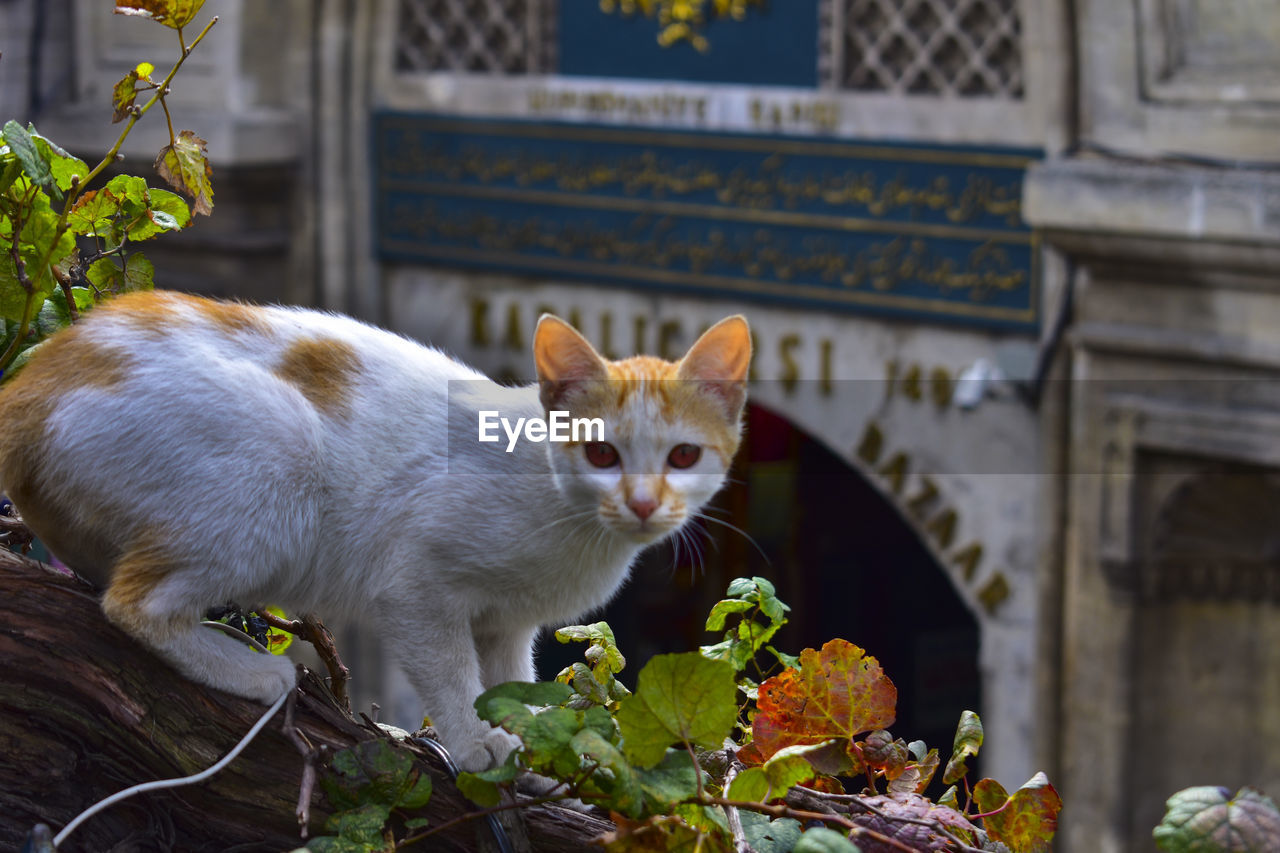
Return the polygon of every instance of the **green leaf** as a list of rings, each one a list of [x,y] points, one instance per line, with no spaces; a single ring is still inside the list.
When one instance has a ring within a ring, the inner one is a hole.
[[[758,853],[787,853],[792,850],[801,836],[802,826],[798,821],[788,818],[771,820],[764,815],[743,810],[739,812],[745,838],[750,846]]]
[[[593,730],[608,742],[616,744],[619,740],[619,733],[612,714],[602,706],[593,706],[583,711],[583,730]]]
[[[457,789],[470,801],[482,807],[492,807],[498,805],[501,799],[501,789],[498,783],[483,778],[477,774],[466,772],[461,772],[456,781]]]
[[[668,746],[678,741],[688,747],[719,748],[733,729],[738,710],[735,700],[734,670],[725,663],[707,659],[696,653],[657,655],[640,671],[636,693],[623,701],[617,715],[625,753],[632,762],[643,767],[652,767],[662,759]]]
[[[105,189],[111,191],[121,202],[127,216],[132,218],[149,208],[148,189],[145,179],[131,175],[118,175],[110,180],[106,185]]]
[[[121,200],[106,188],[98,190],[90,190],[84,193],[77,199],[68,216],[67,223],[70,230],[77,234],[85,236],[112,237],[115,231],[114,218],[120,211]]]
[[[1165,817],[1152,833],[1157,847],[1166,853],[1272,853],[1276,848],[1276,839],[1280,838],[1280,813],[1274,801],[1260,791],[1247,787],[1241,789],[1232,797],[1227,788],[1206,786],[1184,789],[1167,799]]]
[[[696,803],[681,803],[676,805],[671,809],[671,813],[683,820],[690,826],[700,831],[715,835],[729,836],[731,832],[726,815],[720,807],[707,806]]]
[[[144,62],[138,64],[135,68],[130,70],[126,76],[113,87],[112,100],[113,111],[112,122],[116,123],[128,117],[139,93],[138,82],[151,83],[149,75],[154,71],[154,66],[150,63]]]
[[[374,740],[361,743],[334,754],[327,773],[321,778],[321,784],[330,803],[336,811],[335,818],[344,812],[357,812],[374,805],[384,812],[379,832],[392,808],[419,808],[426,803],[430,795],[430,778],[415,768],[412,754],[384,740]],[[364,821],[373,819],[367,815],[354,818],[353,827],[363,827]],[[344,835],[340,828],[328,830]]]
[[[581,642],[604,642],[616,645],[615,636],[609,624],[603,621],[585,625],[576,625],[562,627],[555,632],[555,638],[562,644],[576,641]]]
[[[804,832],[793,849],[793,853],[859,853],[859,848],[842,833],[823,827],[815,827]]]
[[[526,762],[530,768],[562,778],[568,778],[577,772],[580,767],[578,753],[573,747],[573,739],[582,729],[582,713],[565,708],[549,708],[519,720],[517,725],[509,729],[520,737],[524,745]]]
[[[204,0],[116,0],[115,13],[149,18],[174,29],[181,29],[191,22],[203,6]]]
[[[717,603],[709,615],[706,625],[708,631],[717,631],[729,625],[729,617],[738,616],[737,622],[725,632],[723,642],[701,647],[700,651],[705,657],[728,662],[738,671],[744,669],[786,622],[785,613],[790,609],[776,597],[773,585],[763,577],[738,578],[731,582],[726,593],[729,597]],[[785,664],[790,656],[777,655]]]
[[[147,194],[153,220],[160,224],[162,215],[168,223],[162,226],[167,229],[178,229],[187,227],[191,222],[192,218],[190,208],[182,197],[166,190],[155,188],[149,188]]]
[[[43,157],[49,162],[51,173],[58,187],[63,191],[71,188],[73,175],[82,179],[91,171],[85,163],[37,132],[34,126],[29,124],[27,129],[31,138]]]
[[[26,305],[28,295],[19,282],[15,265],[8,253],[2,253],[0,257],[0,318],[17,323],[21,321]]]
[[[959,809],[958,800],[958,791],[956,786],[952,785],[938,798],[937,805],[946,807],[957,810]]]
[[[639,817],[644,810],[645,798],[640,778],[619,749],[592,730],[585,730],[576,734],[571,742],[573,750],[598,765],[603,773],[598,771],[591,777],[592,785],[610,797],[608,807],[633,818]]]
[[[71,321],[64,296],[59,292],[45,299],[32,321],[31,329],[39,339],[44,339],[69,325]]]
[[[8,191],[22,173],[21,164],[16,156],[6,150],[0,158],[0,195]]]
[[[191,197],[194,204],[193,213],[211,215],[213,204],[212,200],[211,171],[205,141],[189,130],[182,130],[173,144],[163,148],[155,161],[156,171],[167,183]]]
[[[4,140],[21,165],[28,178],[52,197],[60,200],[62,195],[53,175],[48,157],[37,146],[29,132],[18,121],[8,120],[3,127]]]
[[[416,777],[411,783],[400,795],[395,805],[399,808],[408,809],[418,809],[426,806],[433,791],[431,777],[425,773],[418,772]]]
[[[1061,798],[1043,773],[1038,773],[1011,796],[1006,795],[1004,789],[992,779],[982,779],[974,788],[974,799],[982,813],[1000,811],[983,819],[985,828],[993,839],[1003,843],[1014,853],[1049,853],[1057,825],[1057,818],[1062,806]]]
[[[60,230],[58,215],[46,206],[37,206],[30,210],[20,235],[19,253],[24,262],[28,280],[37,292],[46,295],[51,294],[58,284],[51,271],[54,266],[65,266],[77,250],[74,234],[67,230]]]
[[[696,795],[698,787],[698,772],[688,751],[669,749],[655,767],[636,770],[646,801],[646,808],[651,813],[667,813],[674,803],[689,799]]]
[[[488,715],[492,704],[499,700],[499,708],[508,708],[510,702],[526,706],[546,707],[559,706],[573,695],[573,691],[564,685],[553,682],[530,683],[526,682],[505,682],[487,690],[478,697],[473,704],[481,718],[491,723],[500,724],[500,719]]]
[[[377,845],[371,849],[381,850],[385,845],[382,837],[383,829],[390,815],[391,808],[383,803],[371,802],[332,815],[325,821],[325,831],[334,834],[341,840],[358,844]]]
[[[719,631],[724,629],[727,618],[730,614],[746,612],[754,608],[755,604],[749,601],[738,599],[726,599],[718,602],[712,609],[707,619],[705,627],[707,631]]]
[[[750,768],[738,774],[731,784],[728,794],[730,799],[763,802],[785,797],[792,787],[812,779],[815,775],[815,769],[806,756],[815,747],[803,746],[793,746],[778,751],[760,767]]]
[[[946,766],[942,781],[949,785],[957,781],[967,774],[968,770],[966,759],[977,754],[983,742],[983,729],[981,721],[976,713],[965,709],[961,716],[954,739],[952,756]]]
[[[142,290],[150,290],[154,288],[154,267],[148,259],[140,253],[134,252],[126,261],[123,269],[117,266],[113,258],[102,258],[91,264],[85,275],[97,288],[117,294]]]
[[[605,622],[599,622],[589,625],[567,626],[558,630],[555,635],[559,642],[586,641],[589,645],[585,652],[587,663],[575,663],[564,669],[556,676],[556,681],[571,685],[580,697],[570,704],[574,707],[583,707],[595,704],[615,710],[619,701],[631,692],[614,677],[625,667],[626,661],[616,644],[612,628]]]
[[[476,773],[461,772],[456,781],[457,787],[470,800],[483,807],[490,807],[499,804],[501,793],[500,786],[515,781],[519,772],[517,751],[509,753],[504,763],[496,767]]]

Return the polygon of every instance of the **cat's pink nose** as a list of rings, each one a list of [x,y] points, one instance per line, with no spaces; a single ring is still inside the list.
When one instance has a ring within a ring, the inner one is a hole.
[[[655,512],[659,505],[657,501],[651,498],[633,498],[628,502],[628,506],[641,521],[645,521]]]

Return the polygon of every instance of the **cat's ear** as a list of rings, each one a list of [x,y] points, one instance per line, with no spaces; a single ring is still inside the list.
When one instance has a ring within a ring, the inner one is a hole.
[[[605,380],[608,376],[605,362],[588,341],[570,325],[554,315],[542,314],[534,332],[533,351],[542,404],[548,411],[563,405],[565,398],[574,388],[588,382]]]
[[[750,330],[745,317],[735,314],[719,322],[706,331],[693,345],[681,361],[677,370],[677,379],[705,382],[708,390],[723,397],[728,406],[728,413],[736,419],[745,401],[745,384],[748,373],[752,351]]]

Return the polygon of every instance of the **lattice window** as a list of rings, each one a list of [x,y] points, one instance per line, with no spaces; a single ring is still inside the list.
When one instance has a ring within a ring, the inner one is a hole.
[[[1019,0],[829,0],[830,6],[824,10],[821,67],[825,81],[837,88],[903,94],[1021,99],[1024,90]]]
[[[544,73],[554,65],[554,0],[400,0],[397,22],[395,67],[399,72],[449,71],[500,74]]]

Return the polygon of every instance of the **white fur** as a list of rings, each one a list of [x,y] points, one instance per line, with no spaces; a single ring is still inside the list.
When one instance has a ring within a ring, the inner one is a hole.
[[[295,681],[292,666],[281,658],[254,654],[231,639],[193,625],[205,608],[231,600],[248,607],[270,604],[332,620],[351,615],[367,616],[402,662],[428,713],[463,769],[478,770],[504,758],[512,740],[477,719],[471,703],[483,688],[509,680],[533,680],[531,643],[538,626],[564,624],[603,604],[617,591],[641,548],[678,528],[689,516],[661,507],[646,526],[635,518],[609,524],[600,518],[601,501],[618,496],[626,470],[659,477],[671,446],[701,439],[688,425],[665,425],[650,411],[625,412],[610,429],[625,466],[601,471],[585,464],[580,448],[520,441],[513,452],[477,441],[477,412],[493,408],[512,418],[544,415],[536,387],[504,389],[437,351],[341,316],[284,308],[262,309],[272,334],[221,329],[184,303],[185,319],[148,333],[118,314],[90,315],[81,329],[85,338],[120,355],[128,375],[121,387],[79,388],[62,396],[49,423],[48,492],[77,507],[107,507],[121,531],[149,524],[174,533],[175,566],[147,600],[142,616],[154,627],[189,619],[192,628],[134,631],[186,674],[203,683],[266,702]],[[344,412],[324,413],[272,371],[292,341],[316,337],[340,340],[355,349],[360,367]],[[724,462],[706,453],[695,468],[674,474],[671,484],[695,510],[723,484]],[[108,568],[101,555],[73,546],[63,556],[75,568],[105,583]]]

